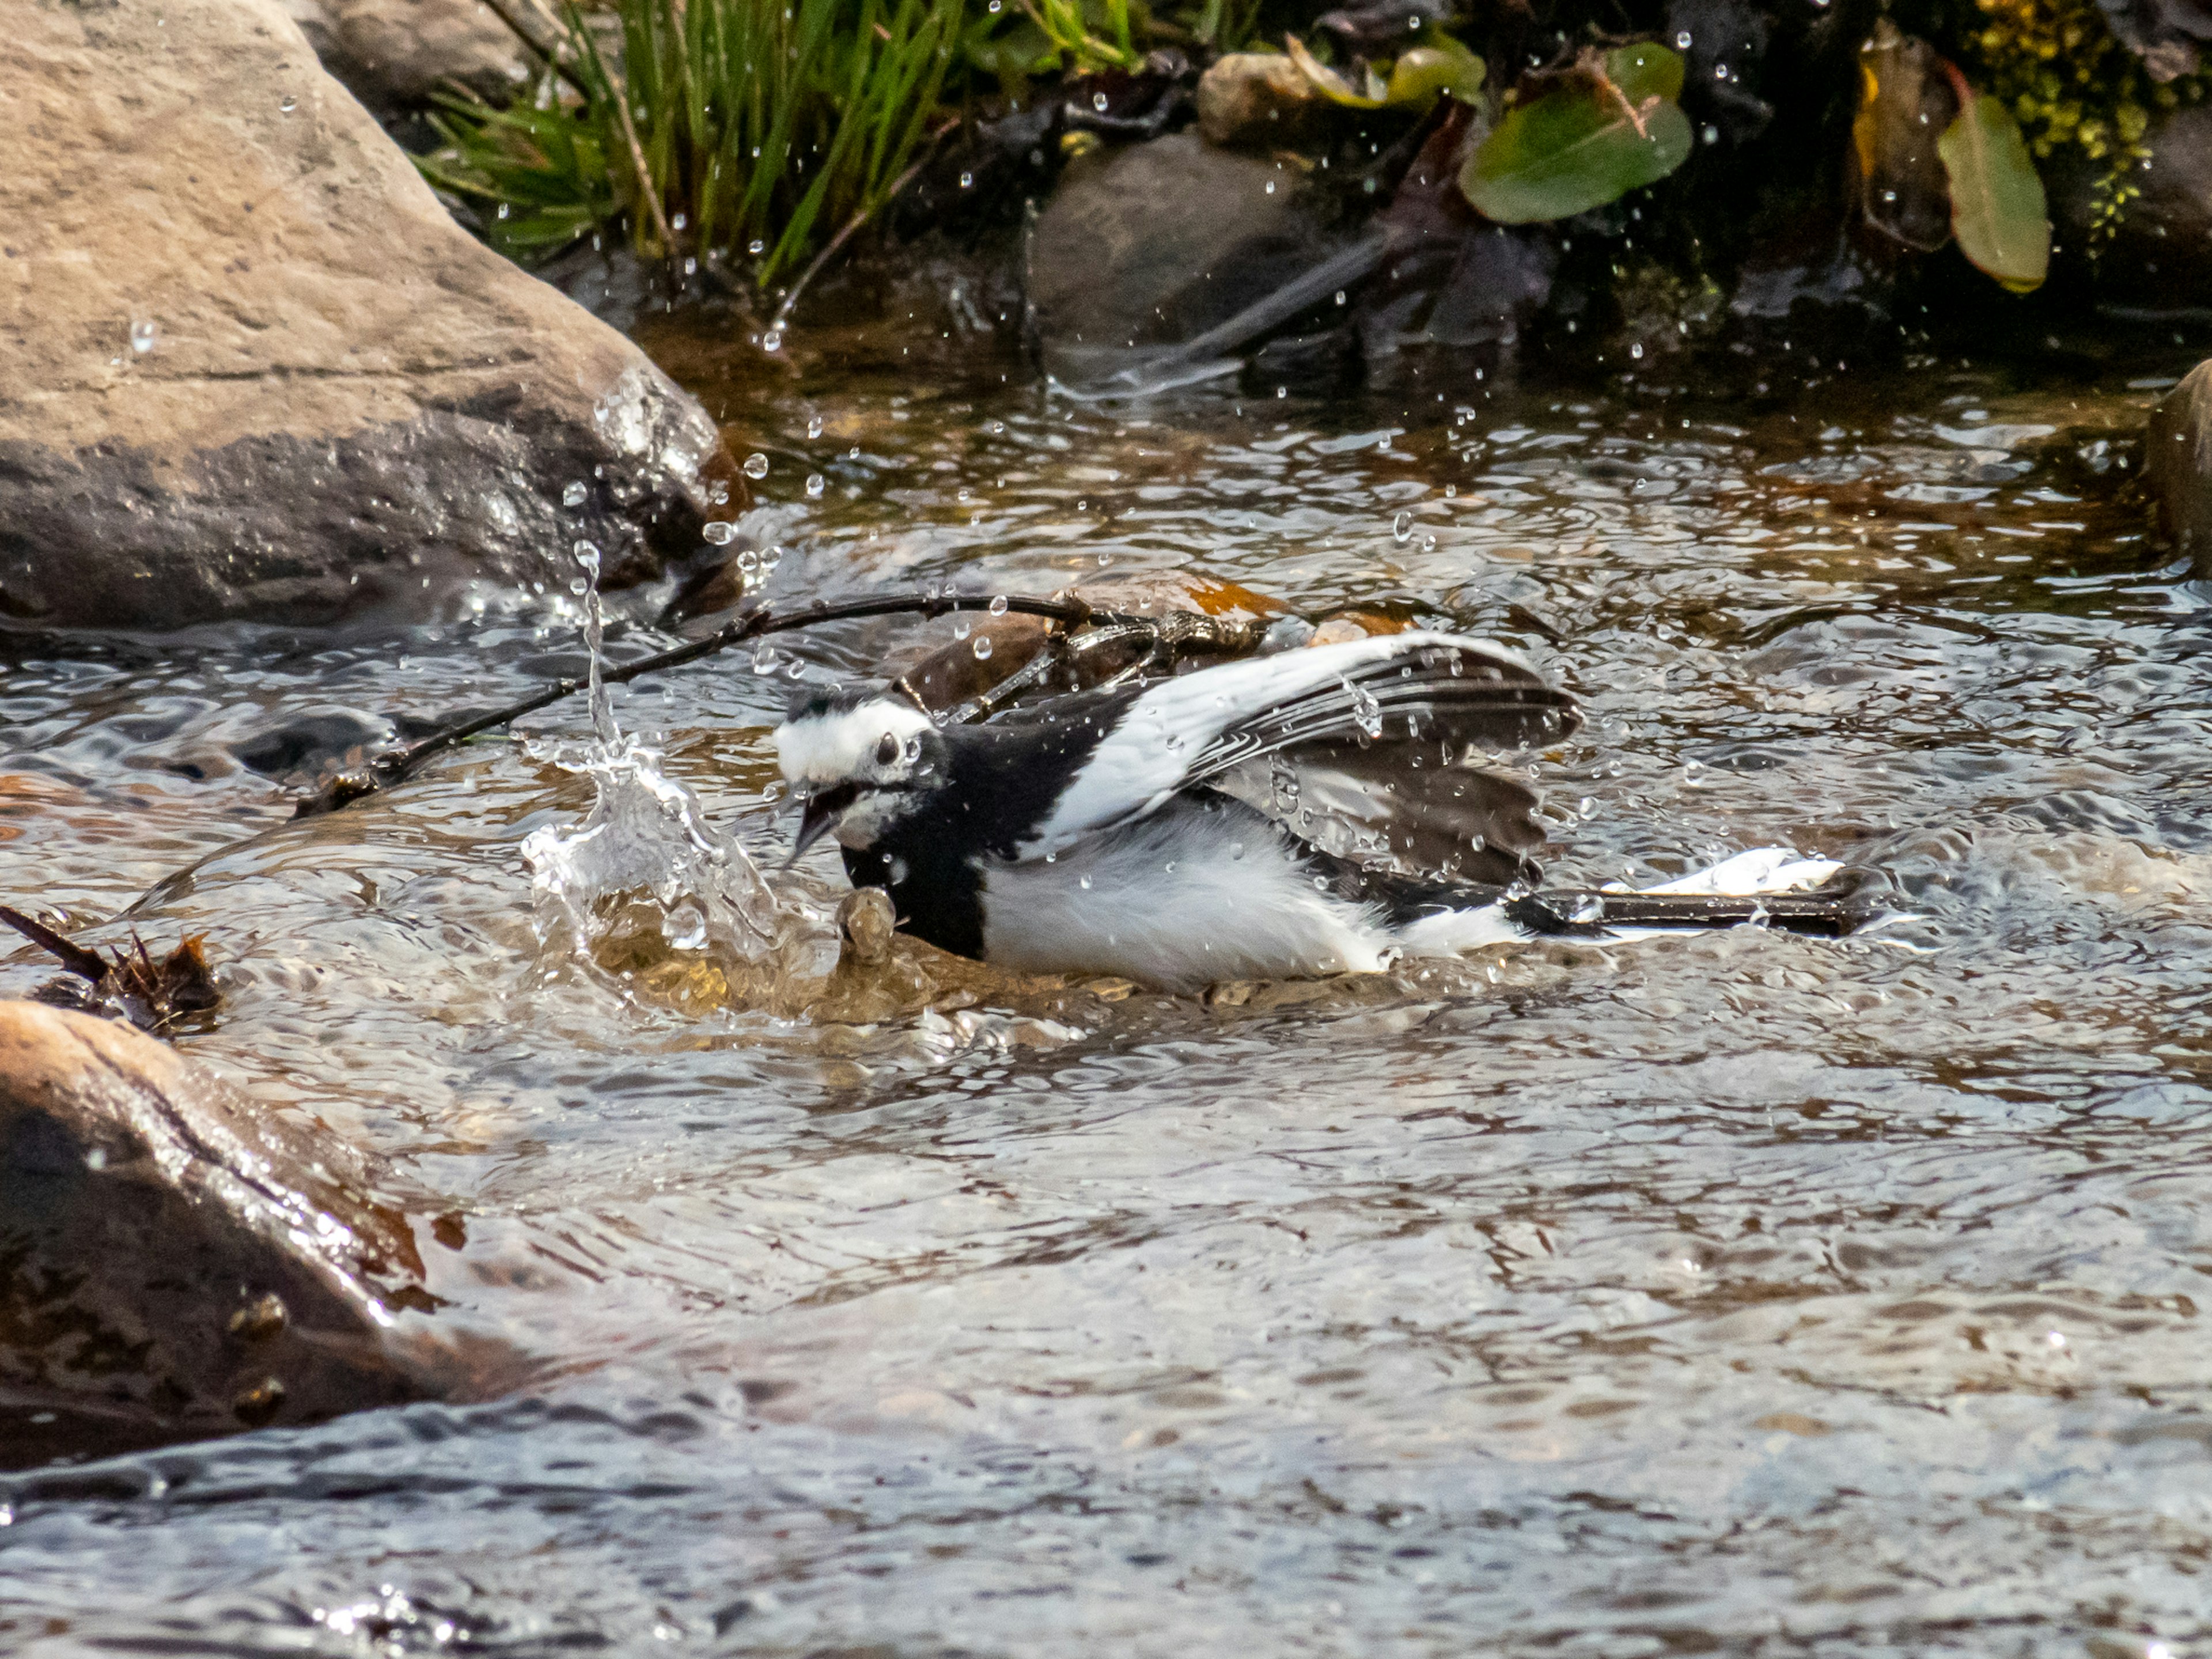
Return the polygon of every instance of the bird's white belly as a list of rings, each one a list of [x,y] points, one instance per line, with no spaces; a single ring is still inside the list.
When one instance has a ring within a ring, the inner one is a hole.
[[[1166,989],[1191,990],[1228,979],[1311,976],[1380,969],[1391,940],[1367,910],[1319,889],[1288,860],[1277,835],[1235,814],[1171,811],[1081,842],[1048,862],[1040,859],[985,867],[982,889],[985,954],[993,964],[1021,972],[1116,975]]]

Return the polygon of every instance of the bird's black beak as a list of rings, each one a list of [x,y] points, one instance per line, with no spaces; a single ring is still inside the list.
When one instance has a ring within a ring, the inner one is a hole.
[[[783,867],[787,870],[793,866],[809,848],[833,828],[842,814],[857,800],[860,790],[856,784],[846,783],[805,796],[804,811],[791,851]]]

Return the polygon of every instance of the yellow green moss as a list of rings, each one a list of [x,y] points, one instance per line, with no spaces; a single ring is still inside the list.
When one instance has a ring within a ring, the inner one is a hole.
[[[2136,54],[2112,36],[2094,0],[1974,0],[1978,15],[1967,24],[1960,55],[1970,76],[2012,109],[2035,156],[2045,161],[2069,149],[2106,167],[2093,191],[2090,251],[2108,241],[2141,190],[2139,174],[2151,156],[2148,137],[2154,118],[2203,99],[2212,76],[2202,71],[2161,84],[2152,79]]]

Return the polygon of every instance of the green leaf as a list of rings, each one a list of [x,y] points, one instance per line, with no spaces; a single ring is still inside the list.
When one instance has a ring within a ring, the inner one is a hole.
[[[1471,103],[1480,90],[1487,70],[1483,60],[1462,44],[1438,34],[1434,44],[1413,48],[1400,55],[1390,73],[1385,101],[1394,106],[1425,109],[1440,94],[1448,93],[1464,103]]]
[[[1459,42],[1438,34],[1434,44],[1413,48],[1400,55],[1386,83],[1368,69],[1364,90],[1354,88],[1343,76],[1320,64],[1296,37],[1285,37],[1286,52],[1312,86],[1330,101],[1351,108],[1374,109],[1388,106],[1425,110],[1441,94],[1449,93],[1469,103],[1480,91],[1487,70],[1482,59]]]
[[[1653,97],[1671,102],[1680,100],[1686,70],[1679,54],[1656,43],[1644,42],[1613,49],[1604,55],[1605,73],[1632,104],[1638,105]]]
[[[1472,204],[1490,218],[1511,224],[1557,220],[1589,210],[1668,176],[1686,159],[1692,147],[1692,128],[1676,102],[1685,75],[1680,57],[1656,44],[1644,43],[1609,51],[1572,83],[1512,108],[1476,149],[1460,175],[1461,187]]]
[[[1950,180],[1953,232],[1962,251],[1975,265],[2014,292],[2028,292],[2040,285],[2047,275],[2051,236],[2045,191],[2019,127],[2010,112],[1995,97],[1977,94],[1964,101],[1959,115],[1938,141],[1938,150]]]

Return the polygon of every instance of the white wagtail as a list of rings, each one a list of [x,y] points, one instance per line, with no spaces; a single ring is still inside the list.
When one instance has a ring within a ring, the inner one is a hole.
[[[1442,956],[1537,934],[1730,925],[1762,919],[1808,932],[1846,932],[1851,917],[1834,899],[1712,896],[1781,893],[1826,879],[1838,866],[1779,852],[1752,854],[1668,888],[1638,893],[1542,893],[1529,853],[1543,845],[1534,794],[1516,780],[1478,769],[1482,757],[1565,738],[1582,724],[1573,701],[1508,650],[1446,634],[1411,632],[1283,652],[1146,683],[1072,694],[977,725],[942,724],[899,690],[877,683],[802,691],[775,736],[781,769],[805,811],[792,856],[834,832],[854,885],[887,889],[902,928],[942,949],[1019,972],[1115,975],[1164,989],[1191,990],[1218,981],[1377,971],[1403,956]]]

